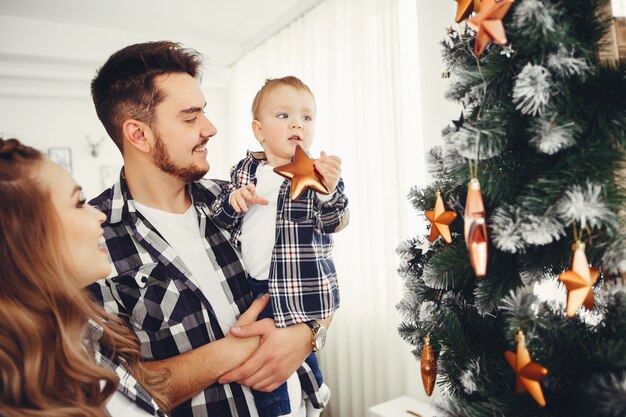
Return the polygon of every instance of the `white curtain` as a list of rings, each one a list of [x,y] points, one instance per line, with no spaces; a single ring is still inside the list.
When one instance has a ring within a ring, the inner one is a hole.
[[[424,182],[424,162],[420,123],[416,13],[414,0],[326,0],[247,54],[233,66],[230,93],[231,137],[230,155],[233,162],[243,157],[247,149],[260,149],[250,130],[250,106],[254,95],[266,79],[295,74],[311,87],[317,101],[317,122],[315,142],[311,150],[315,157],[322,150],[340,156],[351,213],[350,225],[335,236],[334,258],[337,266],[341,295],[341,304],[330,329],[327,345],[319,356],[325,379],[333,394],[329,408],[324,415],[328,417],[363,417],[370,406],[408,393],[408,385],[420,383],[408,345],[399,338],[397,328],[400,320],[394,306],[401,298],[401,281],[396,272],[398,260],[394,250],[402,240],[414,235],[417,229],[417,217],[405,199],[410,187]]]

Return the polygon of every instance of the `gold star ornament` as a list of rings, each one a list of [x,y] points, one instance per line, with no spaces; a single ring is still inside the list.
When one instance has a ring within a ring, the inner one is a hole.
[[[501,46],[506,44],[507,40],[502,20],[513,3],[513,0],[501,0],[497,3],[496,0],[483,0],[480,8],[480,12],[468,20],[468,25],[477,32],[476,36],[474,53],[477,57],[481,55],[491,40]]]
[[[457,4],[457,10],[455,18],[455,22],[459,23],[466,19],[474,12],[478,13],[481,8],[481,0],[456,0]]]
[[[505,356],[509,364],[516,374],[516,392],[521,393],[528,391],[533,398],[540,406],[544,407],[546,403],[541,387],[540,382],[548,373],[547,369],[532,361],[525,343],[525,336],[521,330],[516,334],[517,348],[516,354],[506,350]]]
[[[573,246],[574,253],[571,270],[565,271],[559,275],[559,280],[564,283],[568,291],[566,313],[568,317],[572,318],[583,304],[590,311],[594,306],[594,300],[593,287],[599,275],[599,270],[595,268],[590,268],[585,253],[585,244],[581,242],[576,242]]]
[[[440,236],[449,244],[452,240],[449,226],[456,217],[456,213],[452,211],[445,211],[443,200],[440,192],[436,192],[436,198],[434,210],[429,210],[424,212],[427,219],[432,223],[429,237],[429,241],[433,242]]]
[[[274,172],[291,180],[291,192],[290,196],[291,200],[296,200],[308,187],[322,194],[330,195],[330,191],[321,174],[315,169],[314,164],[315,160],[309,157],[300,145],[297,144],[294,157],[292,162],[288,164],[280,166],[274,168]]]

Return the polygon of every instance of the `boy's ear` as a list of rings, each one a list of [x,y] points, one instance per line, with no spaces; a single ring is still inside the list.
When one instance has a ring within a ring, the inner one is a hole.
[[[256,119],[252,121],[252,127],[253,133],[258,142],[262,144],[265,140],[263,136],[262,127],[261,122],[260,122]]]
[[[146,137],[146,130],[150,129],[143,123],[134,119],[128,119],[123,123],[122,130],[125,143],[129,145],[143,153],[149,153],[151,147],[150,143]]]

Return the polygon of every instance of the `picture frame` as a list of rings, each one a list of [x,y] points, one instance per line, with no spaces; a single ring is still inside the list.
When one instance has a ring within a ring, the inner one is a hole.
[[[48,156],[51,161],[58,164],[68,171],[68,173],[72,174],[72,163],[71,148],[67,147],[57,147],[53,148],[48,148]]]

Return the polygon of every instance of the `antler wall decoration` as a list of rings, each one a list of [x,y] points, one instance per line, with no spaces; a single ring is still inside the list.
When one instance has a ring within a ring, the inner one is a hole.
[[[105,141],[105,137],[101,137],[99,141],[95,142],[92,142],[89,135],[86,135],[86,139],[88,143],[91,148],[91,154],[94,158],[99,156],[99,148],[101,144]]]

